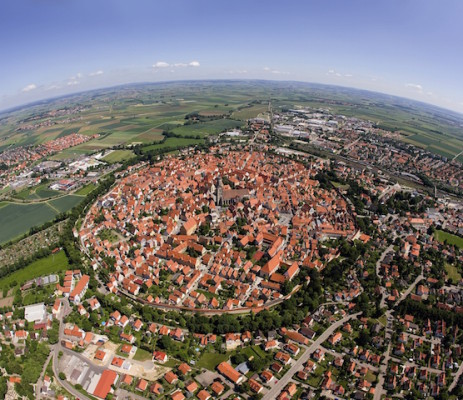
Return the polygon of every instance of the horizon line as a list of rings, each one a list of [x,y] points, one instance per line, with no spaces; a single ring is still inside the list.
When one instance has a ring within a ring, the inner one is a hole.
[[[184,79],[160,81],[150,81],[132,82],[106,86],[96,88],[73,92],[56,96],[47,97],[37,100],[2,109],[0,109],[0,116],[5,114],[12,113],[28,108],[31,108],[49,102],[51,102],[70,97],[102,90],[121,88],[128,86],[165,84],[182,83],[220,82],[254,82],[277,83],[293,83],[315,85],[347,89],[355,91],[372,93],[408,101],[433,107],[444,111],[453,113],[463,118],[463,112],[461,112],[431,103],[397,95],[373,90],[333,84],[315,82],[311,81],[289,80],[278,80],[254,78],[250,79],[212,78],[208,79]]]

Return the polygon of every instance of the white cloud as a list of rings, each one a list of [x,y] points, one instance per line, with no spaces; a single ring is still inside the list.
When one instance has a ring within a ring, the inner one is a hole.
[[[170,66],[167,62],[159,61],[157,63],[153,64],[153,68],[166,68]]]
[[[36,84],[32,84],[34,83],[28,85],[22,89],[22,92],[28,92],[37,88]]]
[[[246,74],[249,72],[246,70],[231,70],[230,69],[229,74]]]
[[[164,61],[159,61],[152,65],[152,67],[156,69],[163,68],[176,68],[195,67],[199,67],[200,63],[197,61],[192,61],[188,63],[180,62],[171,64]]]
[[[277,74],[286,75],[290,74],[288,72],[284,72],[279,70],[270,68],[268,67],[264,67],[263,70],[267,72],[269,72],[273,74]]]
[[[71,86],[79,84],[79,81],[71,79],[71,81],[70,79],[67,83],[68,86]]]
[[[90,78],[91,77],[101,75],[105,72],[103,70],[99,70],[91,73],[89,73]]]
[[[60,89],[61,87],[60,85],[54,84],[49,86],[44,90],[48,91],[51,90]]]
[[[418,84],[410,83],[408,83],[404,85],[407,87],[415,90],[416,90],[420,92],[424,91],[423,90],[423,89],[422,85]]]
[[[326,74],[326,75],[340,77],[344,77],[348,78],[353,77],[353,75],[349,73],[347,73],[343,74],[333,69],[329,69]]]

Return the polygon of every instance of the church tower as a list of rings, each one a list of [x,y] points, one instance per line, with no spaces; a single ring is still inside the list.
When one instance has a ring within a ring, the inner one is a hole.
[[[216,197],[216,201],[217,205],[221,206],[223,203],[223,184],[221,176],[219,176],[217,184]]]

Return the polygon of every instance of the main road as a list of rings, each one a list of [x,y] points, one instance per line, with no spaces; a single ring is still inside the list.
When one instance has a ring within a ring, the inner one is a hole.
[[[311,354],[324,342],[330,337],[333,332],[334,332],[346,322],[354,318],[358,317],[361,313],[361,312],[355,314],[349,315],[340,320],[333,324],[326,330],[309,346],[301,357],[296,361],[282,378],[263,396],[263,400],[271,400],[276,399],[278,395],[289,382],[294,374],[300,370],[305,362],[309,359]]]
[[[64,338],[64,329],[63,318],[68,315],[72,310],[69,303],[67,299],[61,299],[62,308],[59,314],[58,319],[60,324],[59,327],[59,338],[58,343],[54,345],[52,349],[53,355],[53,371],[56,382],[57,382],[63,387],[72,395],[77,399],[90,400],[87,396],[76,390],[67,380],[63,380],[59,379],[59,355],[60,351],[69,352],[69,350],[65,349],[61,344],[61,342]]]

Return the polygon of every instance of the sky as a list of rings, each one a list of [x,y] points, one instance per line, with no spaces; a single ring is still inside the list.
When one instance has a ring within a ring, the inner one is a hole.
[[[151,82],[192,79],[259,79],[315,82],[365,89],[419,100],[463,113],[463,23],[463,0],[280,0],[165,0],[0,0],[0,110],[38,100],[75,92],[133,82]]]

